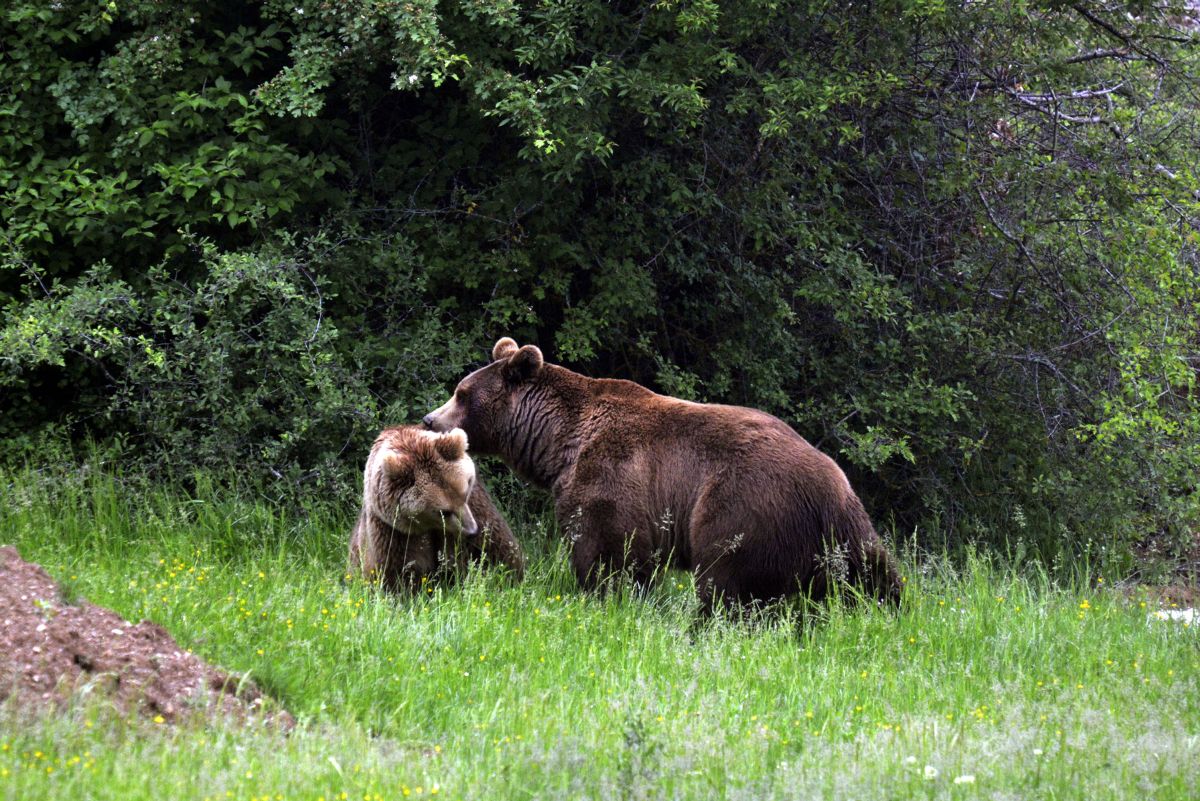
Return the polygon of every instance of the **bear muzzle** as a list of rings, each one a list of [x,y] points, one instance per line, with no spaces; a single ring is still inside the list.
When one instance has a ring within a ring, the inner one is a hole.
[[[455,399],[452,397],[449,401],[426,415],[421,419],[427,429],[443,433],[451,430],[458,425],[452,418],[462,416],[456,413]]]
[[[461,513],[461,532],[463,536],[473,538],[479,534],[479,527],[475,518],[469,506],[464,506]]]

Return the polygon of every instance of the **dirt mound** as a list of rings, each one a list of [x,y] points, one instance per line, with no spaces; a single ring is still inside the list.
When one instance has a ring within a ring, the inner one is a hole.
[[[63,705],[76,693],[101,691],[111,697],[122,710],[135,710],[160,722],[174,722],[194,716],[227,715],[239,720],[253,719],[290,728],[295,722],[286,711],[264,709],[264,696],[253,685],[208,664],[180,647],[165,629],[146,620],[133,625],[110,610],[86,602],[66,603],[58,586],[40,566],[22,560],[14,547],[0,547],[0,702],[13,695],[20,704]]]

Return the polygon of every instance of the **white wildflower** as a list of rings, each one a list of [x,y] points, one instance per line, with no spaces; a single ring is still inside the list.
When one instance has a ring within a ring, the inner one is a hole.
[[[1192,608],[1178,610],[1170,609],[1161,609],[1151,613],[1148,617],[1149,620],[1157,620],[1183,622],[1186,626],[1194,623],[1196,618],[1196,609]]]

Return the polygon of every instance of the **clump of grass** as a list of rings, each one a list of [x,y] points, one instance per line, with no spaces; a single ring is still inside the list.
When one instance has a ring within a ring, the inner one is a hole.
[[[802,619],[785,611],[744,623],[719,618],[698,625],[690,576],[668,571],[648,593],[622,586],[600,597],[577,591],[560,540],[530,532],[546,521],[514,521],[535,552],[526,581],[515,586],[497,574],[475,572],[453,587],[430,585],[418,597],[399,599],[343,576],[350,511],[287,511],[213,490],[188,497],[168,488],[131,493],[99,473],[71,486],[43,487],[28,473],[0,480],[0,529],[23,553],[94,601],[135,620],[147,617],[167,627],[181,643],[227,669],[251,674],[301,720],[293,734],[219,726],[174,728],[118,717],[94,699],[63,715],[27,720],[11,707],[0,712],[0,793],[7,797],[161,798],[164,794],[206,798],[655,798],[934,797],[1191,798],[1200,776],[1197,634],[1181,625],[1148,625],[1144,604],[1086,579],[1060,585],[1038,570],[1015,572],[977,554],[957,563],[924,555],[907,558],[905,604],[899,613],[830,604]]]

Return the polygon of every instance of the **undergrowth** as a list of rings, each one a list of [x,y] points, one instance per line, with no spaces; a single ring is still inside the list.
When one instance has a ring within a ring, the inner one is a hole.
[[[500,574],[474,573],[456,586],[431,586],[418,598],[397,599],[344,577],[344,551],[352,509],[281,508],[200,485],[194,493],[124,483],[100,472],[70,482],[23,470],[0,476],[0,535],[77,594],[134,620],[149,618],[165,626],[186,647],[228,670],[247,673],[300,720],[292,733],[222,725],[168,726],[125,716],[92,697],[55,716],[0,706],[0,798],[224,799],[558,798],[1191,798],[1200,777],[1200,641],[1192,627],[1147,619],[1154,605],[1129,588],[1112,588],[1081,566],[1072,580],[1055,580],[1034,565],[1017,569],[981,553],[953,559],[913,551],[904,553],[905,595],[900,613],[829,605],[804,616],[785,609],[749,622],[698,621],[690,576],[670,571],[646,594],[620,588],[602,597],[578,591],[552,523],[542,516],[513,521],[532,554],[529,576],[519,585]]]

